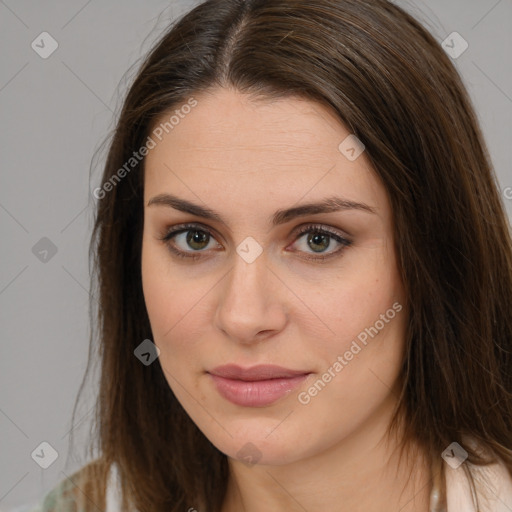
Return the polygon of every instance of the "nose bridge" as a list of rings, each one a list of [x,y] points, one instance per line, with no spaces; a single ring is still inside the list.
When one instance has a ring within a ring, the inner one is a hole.
[[[268,260],[262,252],[255,258],[246,258],[242,250],[248,247],[241,243],[235,256],[232,268],[224,283],[217,310],[216,319],[217,327],[234,339],[240,342],[250,342],[262,331],[274,331],[282,328],[286,320],[285,307],[279,300],[280,295],[271,281],[276,279],[268,266]],[[249,252],[254,249],[249,246]]]
[[[224,296],[225,305],[232,310],[236,310],[239,315],[245,316],[252,312],[253,316],[262,310],[268,308],[268,275],[269,271],[265,256],[262,254],[253,261],[245,260],[241,255],[237,254],[234,259],[233,267],[229,278],[227,281]]]

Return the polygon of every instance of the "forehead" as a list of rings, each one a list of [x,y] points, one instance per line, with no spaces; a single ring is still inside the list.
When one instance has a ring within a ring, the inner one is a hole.
[[[256,100],[233,89],[216,89],[193,97],[197,103],[192,109],[180,109],[179,104],[159,119],[155,126],[167,122],[176,110],[180,112],[160,135],[161,140],[155,139],[156,145],[147,155],[145,165],[145,202],[152,195],[163,192],[176,193],[192,200],[196,197],[222,201],[243,197],[245,206],[260,209],[265,202],[294,203],[302,199],[311,200],[337,193],[355,201],[359,200],[372,205],[378,210],[384,210],[388,207],[384,189],[372,169],[364,152],[353,161],[345,157],[338,146],[352,134],[334,115],[329,109],[318,103],[295,97]]]

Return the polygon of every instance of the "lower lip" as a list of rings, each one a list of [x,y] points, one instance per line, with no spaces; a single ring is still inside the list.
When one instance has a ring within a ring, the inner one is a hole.
[[[210,374],[218,391],[224,398],[237,405],[247,407],[261,407],[269,405],[275,402],[282,397],[289,393],[303,382],[307,378],[309,374],[303,374],[287,378],[280,378],[256,381],[243,381],[226,378]]]

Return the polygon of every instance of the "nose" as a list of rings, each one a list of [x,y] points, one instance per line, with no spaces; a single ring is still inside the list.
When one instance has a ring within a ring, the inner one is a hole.
[[[286,305],[284,301],[285,294],[282,281],[276,277],[275,271],[268,266],[264,253],[251,263],[247,262],[236,253],[233,267],[222,282],[219,301],[214,319],[215,327],[223,332],[225,336],[238,343],[250,344],[262,341],[274,335],[285,327],[288,318]]]

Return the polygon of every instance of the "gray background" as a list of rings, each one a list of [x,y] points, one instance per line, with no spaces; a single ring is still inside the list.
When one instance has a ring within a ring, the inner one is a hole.
[[[1,156],[0,220],[1,232],[0,305],[1,344],[0,399],[0,511],[37,500],[62,479],[87,462],[82,447],[91,419],[94,389],[87,392],[73,429],[79,450],[73,457],[68,457],[71,412],[86,365],[89,335],[88,312],[89,275],[87,253],[92,220],[92,190],[98,185],[103,154],[90,177],[89,169],[93,154],[111,130],[127,83],[137,68],[130,68],[144,55],[169,22],[199,2],[187,0],[131,2],[88,0],[35,2],[0,0],[1,63],[0,68]],[[455,30],[470,44],[467,50],[454,61],[474,102],[499,180],[508,212],[512,219],[512,187],[511,156],[512,78],[510,56],[512,45],[512,0],[435,0],[427,2],[397,2],[418,18],[440,42]],[[30,45],[43,30],[49,33],[60,45],[51,56],[43,60]],[[60,455],[46,470],[39,467],[30,455],[43,441],[50,443]],[[34,247],[45,236],[57,248],[57,253],[38,254]]]

